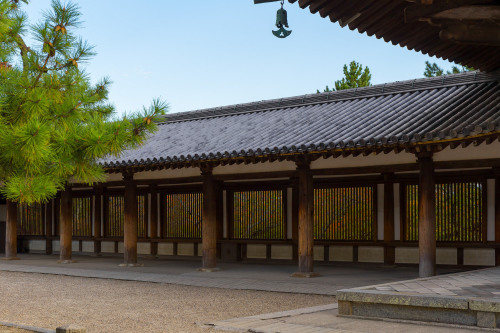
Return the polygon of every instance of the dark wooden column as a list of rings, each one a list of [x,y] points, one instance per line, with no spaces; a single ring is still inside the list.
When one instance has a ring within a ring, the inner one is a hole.
[[[124,173],[123,178],[125,182],[124,205],[124,263],[119,266],[130,266],[128,267],[138,266],[137,261],[137,250],[138,228],[138,203],[136,193],[136,185],[133,179],[133,173]]]
[[[157,185],[151,185],[150,188],[151,197],[150,206],[151,211],[150,212],[150,239],[154,239],[158,238],[158,200]],[[151,242],[151,255],[156,256],[158,252],[158,242]]]
[[[53,201],[51,200],[46,204],[45,215],[45,226],[46,248],[46,254],[50,256],[53,252],[52,243],[53,229],[52,230],[53,223]]]
[[[395,247],[391,244],[386,244],[394,242],[395,237],[394,222],[394,185],[392,181],[392,174],[384,174],[384,242],[386,243],[384,255],[384,263],[387,265],[393,265],[395,262]]]
[[[500,169],[495,169],[495,225],[495,241],[499,246],[500,244]],[[495,264],[496,266],[500,266],[500,248],[496,248],[495,251]]]
[[[202,267],[198,270],[206,272],[211,272],[219,270],[216,266],[217,246],[217,216],[218,218],[217,209],[217,184],[213,177],[212,168],[208,167],[203,167],[201,168],[203,179],[203,199],[202,222]]]
[[[101,236],[102,222],[102,205],[103,189],[102,185],[95,185],[95,192],[94,215],[94,223],[93,227],[94,231],[94,256],[101,256],[101,240],[102,234]]]
[[[314,259],[313,254],[314,244],[313,225],[314,221],[313,210],[314,199],[313,186],[313,177],[310,169],[310,165],[309,161],[304,161],[300,162],[297,162],[298,186],[298,271],[291,276],[296,277],[311,277],[318,276],[318,274],[314,273]]]
[[[73,262],[72,257],[72,192],[71,187],[67,187],[61,194],[60,213],[60,258],[59,263],[63,263],[65,264]]]
[[[419,276],[424,277],[435,276],[436,254],[436,224],[435,201],[435,185],[434,168],[432,154],[419,154],[418,161],[420,170],[419,179]]]
[[[17,204],[7,199],[6,230],[5,255],[5,260],[14,260],[19,259],[17,256],[17,212]]]

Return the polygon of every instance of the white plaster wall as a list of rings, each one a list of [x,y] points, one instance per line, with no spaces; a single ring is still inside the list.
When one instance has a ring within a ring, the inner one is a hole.
[[[72,252],[79,252],[79,241],[72,241]]]
[[[311,163],[311,168],[314,169],[337,168],[356,167],[401,164],[416,163],[416,159],[415,155],[402,152],[398,154],[391,152],[392,153],[364,156],[360,155],[356,157],[351,156],[345,157],[338,157],[336,158],[330,157],[326,159],[321,158]]]
[[[266,259],[266,245],[260,244],[248,244],[247,247],[247,258],[262,259]]]
[[[94,242],[92,241],[83,241],[82,244],[82,252],[87,253],[93,253],[94,251]]]
[[[377,184],[377,236],[378,240],[384,240],[384,184]]]
[[[137,245],[137,253],[140,254],[147,255],[151,254],[151,243],[149,242],[138,242]]]
[[[194,256],[194,244],[192,243],[178,243],[177,248],[177,255],[182,256]]]
[[[293,259],[293,249],[292,245],[272,245],[271,250],[271,258],[274,259]]]
[[[495,241],[495,179],[488,179],[487,182],[487,241]]]
[[[313,251],[313,260],[318,261],[324,261],[324,246],[314,246]]]
[[[60,241],[58,240],[53,240],[52,243],[52,247],[54,252],[59,252],[60,250]]]
[[[470,265],[491,266],[495,266],[495,249],[477,249],[469,248],[471,249],[466,248],[464,251],[464,265]]]
[[[44,240],[29,240],[28,245],[29,250],[32,251],[45,251],[46,249],[46,241]]]
[[[384,249],[383,247],[371,246],[360,246],[358,249],[358,261],[360,262],[364,262],[377,263],[384,262]]]
[[[400,198],[400,185],[401,184],[398,183],[394,184],[394,234],[395,240],[400,240],[401,225]]]
[[[449,147],[440,152],[433,155],[434,161],[445,161],[466,160],[485,159],[496,158],[500,158],[500,144],[497,140],[490,144],[491,145],[482,144],[478,146],[469,145],[468,147],[464,148],[460,147],[453,149],[449,148]]]
[[[397,247],[395,250],[395,262],[398,263],[407,263],[418,264],[419,262],[419,252],[418,248],[414,247]]]
[[[353,260],[353,247],[351,246],[334,246],[330,245],[329,250],[329,260],[332,261],[352,262]]]
[[[102,241],[101,244],[101,252],[104,253],[114,253],[115,251],[115,246],[113,241]]]
[[[114,181],[122,181],[123,179],[123,177],[121,173],[114,173],[110,174],[106,174],[107,176],[106,180],[107,182]]]
[[[280,162],[276,161],[271,163],[271,162],[252,164],[244,165],[246,164],[234,165],[218,166],[214,168],[213,173],[215,175],[234,174],[263,172],[290,171],[296,170],[296,163],[289,161],[284,161]]]
[[[198,243],[198,247],[197,256],[201,257],[203,254],[203,252],[202,243]]]
[[[122,242],[118,242],[118,253],[123,254],[124,252],[124,243]]]
[[[146,180],[165,179],[169,179],[186,177],[190,177],[201,176],[201,172],[199,168],[184,168],[180,169],[167,169],[151,171],[147,171],[139,172],[134,174],[134,180]]]
[[[173,250],[174,248],[173,243],[158,243],[158,255],[173,255]]]
[[[436,262],[437,264],[450,265],[457,265],[457,249],[455,248],[437,248],[436,251]]]

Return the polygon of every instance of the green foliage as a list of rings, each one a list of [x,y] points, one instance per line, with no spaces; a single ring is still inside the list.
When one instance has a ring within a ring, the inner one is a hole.
[[[431,63],[428,61],[425,62],[426,65],[424,73],[425,78],[426,77],[434,77],[441,76],[445,74],[444,70],[435,63]],[[460,73],[474,70],[474,68],[463,66],[452,66],[451,71],[450,70],[446,71],[447,75]]]
[[[117,119],[112,105],[107,101],[110,78],[105,78],[96,84],[91,83],[88,75],[81,66],[94,55],[93,47],[75,34],[81,19],[78,7],[73,3],[64,4],[57,0],[52,0],[51,9],[45,13],[41,22],[29,25],[19,2],[14,0],[0,0],[0,176],[3,181],[1,192],[10,200],[21,203],[43,202],[51,198],[71,180],[89,184],[104,180],[104,171],[97,163],[98,159],[108,156],[119,156],[124,149],[133,148],[143,143],[149,133],[156,130],[155,120],[167,111],[168,105],[160,100],[154,100],[151,106],[122,119]],[[29,32],[36,42],[33,46],[26,45],[24,39]]]
[[[349,64],[349,68],[345,64],[343,68],[344,77],[340,80],[334,82],[335,88],[331,90],[327,85],[323,92],[328,92],[355,88],[362,87],[371,86],[371,75],[370,71],[368,67],[363,68],[363,65],[354,61]],[[321,91],[317,90],[318,94]]]

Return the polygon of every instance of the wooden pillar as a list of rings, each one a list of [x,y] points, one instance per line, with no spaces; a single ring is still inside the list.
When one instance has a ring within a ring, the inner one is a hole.
[[[124,263],[119,266],[128,267],[139,266],[137,263],[137,250],[138,228],[138,204],[136,192],[136,185],[133,180],[133,173],[124,173],[123,177],[125,182],[124,207]]]
[[[5,255],[5,260],[14,260],[18,259],[17,254],[17,218],[18,212],[16,203],[9,200],[7,200],[6,229]]]
[[[203,177],[203,200],[202,223],[202,267],[198,270],[205,272],[212,272],[218,270],[216,266],[217,244],[217,192],[217,185],[212,173],[212,168],[208,167],[203,167],[201,173]]]
[[[150,188],[151,197],[150,204],[150,239],[154,239],[158,238],[158,200],[157,185],[151,185]],[[158,252],[158,243],[155,241],[151,241],[151,255],[156,256]]]
[[[500,246],[500,168],[494,170],[495,172],[495,228],[495,241],[497,244],[497,246]],[[495,264],[496,266],[500,266],[500,248],[496,248],[495,251]]]
[[[50,256],[53,252],[52,243],[53,231],[52,227],[53,223],[53,200],[51,200],[46,204],[45,215],[45,226],[46,248],[46,254]]]
[[[419,277],[429,277],[435,275],[436,255],[436,223],[435,200],[435,187],[434,168],[432,154],[419,154],[418,161],[420,170],[419,179]]]
[[[59,263],[63,263],[65,264],[74,262],[72,260],[72,191],[70,187],[68,187],[61,193],[60,214],[60,258]]]
[[[101,236],[102,222],[102,205],[103,189],[102,185],[96,185],[95,188],[94,216],[94,222],[93,226],[94,232],[94,256],[101,256],[101,240],[102,234]]]
[[[319,275],[314,273],[313,263],[314,259],[313,254],[314,244],[313,225],[314,221],[313,210],[314,199],[313,184],[313,177],[310,168],[310,164],[308,161],[305,161],[297,163],[298,185],[298,267],[298,271],[291,276],[296,277],[313,277]]]
[[[384,264],[389,265],[394,265],[395,261],[395,247],[390,243],[394,242],[395,238],[394,221],[394,185],[392,181],[392,174],[385,174],[384,177],[384,242],[386,243],[384,251]]]

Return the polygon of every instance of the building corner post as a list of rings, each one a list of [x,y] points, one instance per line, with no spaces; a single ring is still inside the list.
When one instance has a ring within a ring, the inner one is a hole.
[[[6,229],[5,250],[5,260],[15,260],[19,259],[17,256],[17,225],[18,211],[17,204],[7,199]]]
[[[123,179],[125,183],[124,204],[124,262],[119,266],[126,267],[142,266],[137,263],[137,253],[138,231],[138,204],[136,192],[136,184],[133,178],[133,172],[123,172]]]
[[[72,190],[69,184],[61,194],[60,213],[60,258],[58,262],[66,264],[74,262],[72,259]]]
[[[202,266],[198,271],[209,272],[217,271],[216,263],[217,251],[217,185],[213,175],[213,168],[209,166],[201,167],[201,174],[203,177],[203,199],[202,222]]]
[[[310,161],[306,159],[297,163],[298,191],[298,272],[294,273],[291,277],[313,277],[320,275],[314,272],[314,257],[313,253],[314,247],[314,199],[313,176],[310,167]]]
[[[421,153],[417,155],[419,167],[419,277],[429,277],[435,275],[436,257],[436,223],[435,200],[435,184],[434,165],[432,157],[432,153]]]

